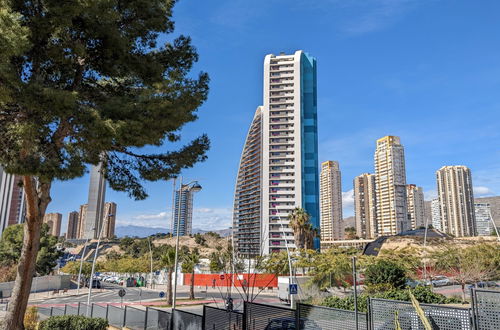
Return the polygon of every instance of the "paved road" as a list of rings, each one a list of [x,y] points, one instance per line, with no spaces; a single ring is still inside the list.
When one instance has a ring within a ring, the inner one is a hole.
[[[92,303],[120,303],[122,299],[118,296],[118,292],[121,288],[126,290],[126,294],[123,298],[123,303],[132,304],[139,304],[154,301],[161,301],[159,294],[160,290],[154,290],[143,288],[125,288],[114,284],[104,283],[102,289],[92,289]],[[50,295],[34,300],[30,300],[30,304],[43,305],[54,305],[78,303],[87,303],[87,296],[88,288],[84,288],[80,290],[80,295],[54,296]],[[196,297],[205,301],[209,301],[222,307],[222,302],[226,295],[226,291],[210,290],[206,293],[200,293],[196,292]],[[256,302],[275,303],[280,304],[275,293],[266,294],[260,294]],[[187,299],[189,296],[189,286],[180,286],[177,291],[177,299]],[[235,308],[242,304],[239,294],[233,291],[234,302]]]

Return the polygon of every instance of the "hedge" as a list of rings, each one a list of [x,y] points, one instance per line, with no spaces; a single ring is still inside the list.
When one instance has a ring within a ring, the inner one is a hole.
[[[108,326],[108,321],[102,318],[89,318],[84,316],[76,315],[66,315],[64,316],[53,316],[47,319],[40,323],[39,330],[65,330],[69,329],[74,330],[106,330]]]

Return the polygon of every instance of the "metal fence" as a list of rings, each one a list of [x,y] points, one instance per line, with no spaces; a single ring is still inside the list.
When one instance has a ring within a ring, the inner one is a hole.
[[[256,303],[252,303],[246,302],[244,305],[245,322],[244,329],[249,330],[279,329],[293,329],[294,327],[296,315],[294,310],[284,307],[280,307]]]
[[[242,312],[234,311],[230,312],[223,309],[208,306],[204,306],[203,314],[203,318],[204,330],[243,330],[243,323],[244,315]]]
[[[500,292],[496,291],[481,290],[477,289],[478,290],[472,290],[473,301],[476,329],[479,330],[500,329]]]
[[[299,327],[299,329],[310,330],[325,329],[323,330],[332,329],[356,329],[356,321],[355,312],[351,311],[325,307],[308,305],[299,303],[297,306],[297,312]],[[365,313],[358,312],[358,329],[367,329],[367,314]]]
[[[149,329],[170,330],[171,313],[164,311],[148,307],[144,310],[128,306],[121,308],[116,306],[95,304],[89,305],[82,303],[77,304],[69,304],[62,307],[38,307],[37,309],[40,321],[52,316],[71,315],[79,315],[86,316],[89,308],[89,317],[107,319],[110,325],[119,328],[125,327],[129,329]],[[198,322],[193,322],[194,327],[184,326],[172,329],[182,329],[186,330],[197,329],[201,329],[202,316],[198,315],[199,319]],[[185,313],[183,315],[177,318],[186,322]]]
[[[297,309],[263,304],[246,302],[243,312],[235,311],[231,312],[213,307],[204,306],[202,315],[176,309],[174,313],[149,307],[144,309],[127,306],[122,308],[116,306],[95,304],[87,305],[83,303],[52,307],[37,307],[40,321],[54,315],[86,315],[88,310],[89,316],[106,318],[110,325],[120,328],[125,327],[130,329],[191,330],[256,330],[279,329],[316,330],[336,329],[343,330],[356,329],[354,312],[345,310],[302,304],[297,304]],[[500,329],[500,291],[471,290],[472,308],[461,308],[438,305],[420,304],[434,329],[445,330],[481,330]],[[424,326],[411,303],[400,301],[380,299],[370,299],[368,303],[368,313],[358,313],[358,330],[394,330],[396,317],[403,330],[423,330]]]
[[[173,323],[172,321],[173,329],[178,330],[198,330],[202,329],[203,325],[203,316],[198,314],[193,313],[176,309],[173,313]]]
[[[401,327],[404,330],[424,329],[423,324],[411,303],[407,302],[382,299],[370,299],[369,307],[370,311],[371,329],[376,330],[382,329],[387,330],[395,329],[395,323],[396,317]],[[420,304],[431,324],[435,329],[444,330],[473,330],[471,310],[466,308],[460,308],[448,307],[440,305],[436,305]]]

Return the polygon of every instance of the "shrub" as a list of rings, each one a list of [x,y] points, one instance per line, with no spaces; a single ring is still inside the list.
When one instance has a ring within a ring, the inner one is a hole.
[[[367,266],[365,272],[365,283],[369,286],[384,284],[388,284],[397,289],[404,288],[407,280],[406,274],[407,270],[400,265],[390,260],[384,259],[379,259],[374,263]]]
[[[37,307],[33,306],[31,306],[27,308],[27,309],[24,316],[24,329],[27,330],[35,330],[37,329],[38,321],[38,312]]]
[[[63,316],[53,316],[42,322],[40,324],[39,330],[64,330],[68,329],[77,330],[106,330],[108,326],[108,321],[104,319],[100,318],[88,318],[83,316],[73,315],[67,315]]]
[[[414,290],[403,289],[394,289],[369,295],[363,294],[358,296],[358,310],[362,312],[367,312],[367,303],[368,297],[375,298],[387,299],[405,301],[411,301],[410,292],[412,293],[419,303],[434,304],[439,304],[460,303],[462,300],[455,298],[448,298],[444,295],[432,292],[430,287],[422,286],[417,286]],[[329,307],[350,310],[354,310],[354,300],[353,296],[343,298],[332,296],[324,299],[321,305]]]

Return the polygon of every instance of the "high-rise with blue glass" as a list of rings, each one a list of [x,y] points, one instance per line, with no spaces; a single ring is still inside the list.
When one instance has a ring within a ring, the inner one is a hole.
[[[310,216],[313,227],[319,229],[319,190],[317,124],[317,94],[316,59],[303,51],[297,51],[292,55],[266,55],[264,62],[264,89],[263,106],[258,109],[244,147],[236,185],[233,223],[236,246],[239,253],[246,255],[256,255],[272,253],[295,247],[292,229],[288,225],[288,215],[297,207],[305,209]],[[251,236],[252,249],[246,248]],[[256,192],[248,194],[249,185]]]

